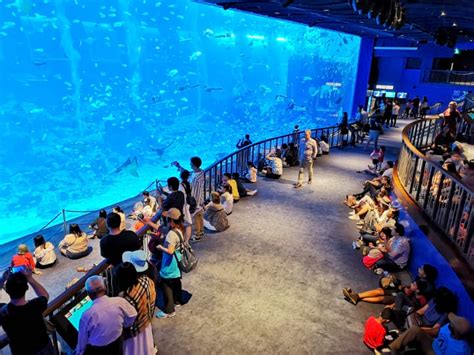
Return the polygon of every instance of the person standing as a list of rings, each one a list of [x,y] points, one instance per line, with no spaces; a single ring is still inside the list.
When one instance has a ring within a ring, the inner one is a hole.
[[[204,194],[205,176],[204,172],[201,168],[202,162],[201,158],[197,157],[190,158],[191,174],[189,181],[191,184],[191,194],[194,198],[196,202],[196,210],[193,215],[193,219],[194,235],[190,239],[191,242],[196,242],[201,241],[204,234]],[[180,171],[185,170],[178,162],[174,162],[174,164],[178,169]]]
[[[416,95],[414,99],[412,101],[412,112],[414,119],[418,118],[419,113],[420,99],[418,95]]]
[[[396,127],[397,120],[400,112],[400,105],[398,101],[394,101],[394,103],[392,111],[390,126],[392,127]]]
[[[240,149],[245,147],[246,146],[251,145],[252,143],[250,139],[250,135],[248,134],[246,134],[244,138],[239,140],[236,145],[236,148]]]
[[[132,231],[120,229],[121,217],[116,213],[112,212],[107,217],[107,224],[110,230],[109,234],[100,240],[100,246],[101,256],[105,258],[110,265],[117,266],[122,262],[122,256],[124,252],[139,250],[142,245],[140,238]]]
[[[123,329],[132,326],[137,316],[137,312],[133,306],[123,298],[119,297],[108,297],[106,294],[107,290],[103,278],[97,275],[89,277],[86,281],[85,286],[86,291],[93,302],[92,306],[82,314],[80,321],[79,328],[78,343],[76,349],[76,355],[98,355],[102,354],[123,355],[123,344],[122,337]]]
[[[25,268],[21,271],[16,273],[12,273],[8,276],[5,286],[6,293],[10,296],[10,303],[0,307],[0,324],[3,328],[9,339],[10,349],[13,355],[39,354],[44,355],[54,355],[55,351],[48,334],[43,315],[47,308],[49,295],[45,288],[33,278],[31,270]],[[31,300],[27,301],[25,296],[29,285],[31,286],[38,297]]]
[[[147,354],[154,354],[154,342],[151,323],[154,317],[154,313],[156,296],[155,283],[146,273],[150,267],[147,261],[146,253],[142,250],[133,252],[125,252],[123,255],[123,263],[117,267],[117,277],[119,281],[120,296],[122,297],[135,308],[137,312],[137,316],[132,326],[124,329],[123,342],[124,355]]]
[[[305,130],[305,136],[302,140],[299,146],[299,158],[300,164],[297,183],[293,186],[296,188],[302,187],[304,175],[304,170],[307,169],[308,171],[308,184],[312,184],[313,172],[313,163],[317,156],[318,150],[317,144],[315,140],[311,136],[311,130],[307,129],[309,130]]]
[[[424,96],[422,101],[421,104],[420,112],[420,116],[423,120],[426,116],[427,112],[429,109],[428,99],[427,96]]]
[[[386,99],[385,104],[385,109],[383,113],[382,121],[382,125],[385,123],[386,128],[390,127],[389,126],[393,111],[393,105],[391,101],[392,100]]]
[[[183,257],[180,251],[180,247],[184,240],[183,233],[184,227],[182,223],[182,216],[179,210],[175,208],[172,208],[167,211],[163,212],[163,216],[167,218],[170,229],[166,236],[164,244],[156,247],[163,252],[163,256],[160,273],[164,297],[164,305],[163,309],[158,311],[156,315],[157,318],[169,318],[175,316],[175,306],[183,304],[182,296],[181,273],[178,262]]]

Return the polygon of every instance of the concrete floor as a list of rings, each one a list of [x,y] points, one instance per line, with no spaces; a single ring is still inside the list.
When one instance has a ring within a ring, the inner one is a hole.
[[[347,147],[343,149],[333,149],[330,154],[316,160],[314,184],[295,190],[292,185],[296,181],[297,169],[285,169],[283,177],[277,181],[262,179],[257,183],[258,192],[256,196],[247,198],[235,205],[230,220],[231,227],[223,233],[206,236],[203,241],[193,245],[200,260],[197,270],[183,276],[183,288],[193,295],[188,304],[178,309],[176,317],[163,320],[155,319],[153,324],[155,340],[161,354],[239,354],[272,353],[290,354],[370,353],[361,341],[365,319],[381,310],[381,306],[362,304],[355,307],[344,300],[340,289],[349,286],[358,291],[377,287],[378,278],[363,267],[360,254],[352,250],[351,242],[357,235],[355,223],[347,218],[348,209],[342,204],[345,194],[360,191],[362,181],[368,177],[354,171],[367,167],[369,152],[360,148]],[[47,288],[53,297],[63,291],[65,284],[74,277],[82,277],[74,270],[78,266],[88,266],[101,260],[97,241],[91,241],[95,247],[92,255],[82,260],[72,261],[60,257],[59,265],[38,278]],[[388,158],[396,158],[401,139],[401,128],[391,128],[381,139],[380,143],[388,147]]]
[[[297,174],[297,169],[286,169],[281,180],[273,181],[262,179],[258,182],[258,195],[243,200],[234,206],[234,212],[230,217],[230,229],[220,234],[207,236],[204,241],[195,245],[196,252],[200,259],[198,269],[183,276],[183,287],[193,295],[190,302],[177,310],[176,318],[154,321],[154,334],[161,354],[242,354],[265,353],[298,354],[363,354],[369,352],[361,341],[364,323],[370,314],[379,312],[383,307],[364,304],[355,307],[343,299],[341,289],[349,285],[357,291],[377,287],[378,278],[363,267],[360,254],[352,250],[351,242],[357,235],[355,223],[347,219],[348,209],[342,204],[345,194],[359,191],[365,176],[354,172],[368,165],[368,152],[348,147],[343,150],[335,149],[330,155],[317,159],[314,183],[296,191],[292,186]],[[381,143],[387,145],[393,158],[401,139],[400,129],[391,129],[382,139]]]

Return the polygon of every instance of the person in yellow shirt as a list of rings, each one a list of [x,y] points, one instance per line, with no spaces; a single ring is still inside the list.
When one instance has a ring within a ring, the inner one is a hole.
[[[230,173],[224,173],[222,179],[222,183],[224,186],[229,185],[230,185],[232,189],[232,193],[234,201],[234,203],[239,201],[240,200],[240,196],[238,190],[237,182],[233,179]]]

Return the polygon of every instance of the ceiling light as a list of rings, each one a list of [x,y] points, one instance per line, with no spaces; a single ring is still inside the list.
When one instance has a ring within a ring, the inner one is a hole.
[[[446,12],[445,11],[441,11],[440,16],[446,16]]]
[[[457,26],[457,23],[455,22],[453,22],[452,26],[455,27]]]
[[[327,12],[331,11],[329,10],[331,9],[325,9],[322,11]]]

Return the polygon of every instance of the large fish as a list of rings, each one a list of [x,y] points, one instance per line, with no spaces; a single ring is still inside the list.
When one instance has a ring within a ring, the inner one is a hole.
[[[114,171],[114,173],[119,173],[124,172],[128,173],[133,176],[138,177],[139,177],[138,170],[138,160],[136,156],[132,158],[129,158],[117,168]]]

